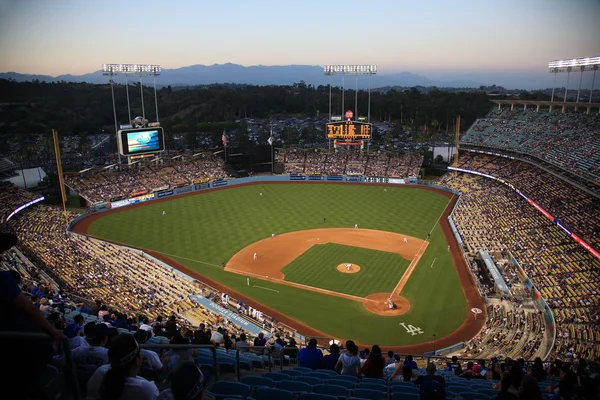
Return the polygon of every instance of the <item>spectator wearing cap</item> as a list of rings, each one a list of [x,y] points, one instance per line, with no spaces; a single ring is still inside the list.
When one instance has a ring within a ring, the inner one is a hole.
[[[172,375],[170,388],[162,391],[158,396],[158,400],[203,400],[209,398],[204,396],[204,377],[198,366],[193,361],[186,361],[179,364],[174,370]]]
[[[300,350],[298,360],[299,358],[299,367],[310,368],[313,370],[319,369],[322,361],[323,355],[321,350],[317,348],[317,340],[313,338],[309,340],[308,346]]]
[[[49,334],[54,342],[58,342],[65,336],[48,322],[42,313],[21,290],[18,282],[9,271],[0,271],[0,331],[9,331],[43,333]],[[38,377],[43,368],[50,362],[52,355],[52,347],[50,341],[28,342],[26,346],[21,342],[14,339],[9,339],[4,342],[2,355],[4,360],[10,360],[10,362],[4,362],[0,368],[0,376],[12,385],[25,388]],[[0,254],[4,253],[17,243],[17,236],[0,232]]]
[[[163,364],[160,359],[157,353],[153,351],[145,349],[141,349],[142,361],[141,368],[146,368],[153,371],[160,372],[163,368]],[[133,335],[139,345],[145,344],[151,336],[151,332],[140,329]]]
[[[137,375],[142,363],[142,355],[138,344],[134,337],[130,334],[119,334],[115,339],[109,351],[110,364],[104,365],[97,369],[87,384],[87,399],[116,399],[139,400],[146,399],[153,400],[158,397],[159,392],[155,384]]]
[[[71,350],[73,350],[81,346],[89,347],[89,344],[85,338],[81,336],[83,332],[83,324],[84,320],[82,314],[77,314],[74,319],[74,322],[67,324],[63,330],[63,334],[68,338]]]
[[[94,326],[90,346],[86,347],[81,346],[73,350],[72,355],[74,362],[78,369],[89,371],[93,371],[102,365],[108,364],[109,362],[108,350],[106,347],[110,333],[110,330],[103,322]]]
[[[426,370],[426,375],[419,375],[414,383],[420,386],[420,400],[445,400],[446,398],[445,381],[443,377],[435,374],[436,372],[436,367],[434,363],[428,363]]]

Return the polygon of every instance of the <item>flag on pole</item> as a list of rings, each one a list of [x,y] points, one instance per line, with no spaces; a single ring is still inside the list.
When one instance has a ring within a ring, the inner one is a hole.
[[[225,134],[225,130],[224,129],[222,136],[222,142],[224,147],[226,147],[227,143],[227,139]]]
[[[273,143],[272,129],[271,128],[270,136],[267,141],[269,145],[271,145],[272,147]]]

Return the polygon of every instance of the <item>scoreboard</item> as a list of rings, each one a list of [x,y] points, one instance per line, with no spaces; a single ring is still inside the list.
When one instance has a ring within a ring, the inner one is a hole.
[[[371,123],[366,123],[351,121],[346,121],[344,122],[339,122],[329,123],[326,125],[327,135],[327,139],[356,140],[371,140]]]

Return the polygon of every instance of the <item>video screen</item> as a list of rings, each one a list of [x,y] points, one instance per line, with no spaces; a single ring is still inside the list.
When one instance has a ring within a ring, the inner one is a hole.
[[[132,154],[151,151],[156,151],[160,149],[159,133],[158,130],[145,130],[147,131],[131,132],[127,132],[127,153]]]

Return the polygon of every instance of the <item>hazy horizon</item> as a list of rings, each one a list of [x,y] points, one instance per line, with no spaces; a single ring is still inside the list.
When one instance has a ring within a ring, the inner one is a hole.
[[[167,4],[152,0],[85,2],[73,0],[44,1],[26,0],[17,1],[1,0],[0,5],[0,52],[0,71],[51,75],[70,74],[79,75],[99,70],[102,63],[151,63],[173,68],[199,64],[282,65],[377,64],[382,74],[407,71],[438,76],[448,74],[533,72],[546,73],[549,60],[600,55],[600,33],[596,25],[600,15],[600,0],[507,0],[500,2],[456,0],[403,1],[376,0],[368,2],[332,0],[326,2],[313,0],[281,2],[262,0],[253,1],[225,0],[220,2],[175,0]]]

